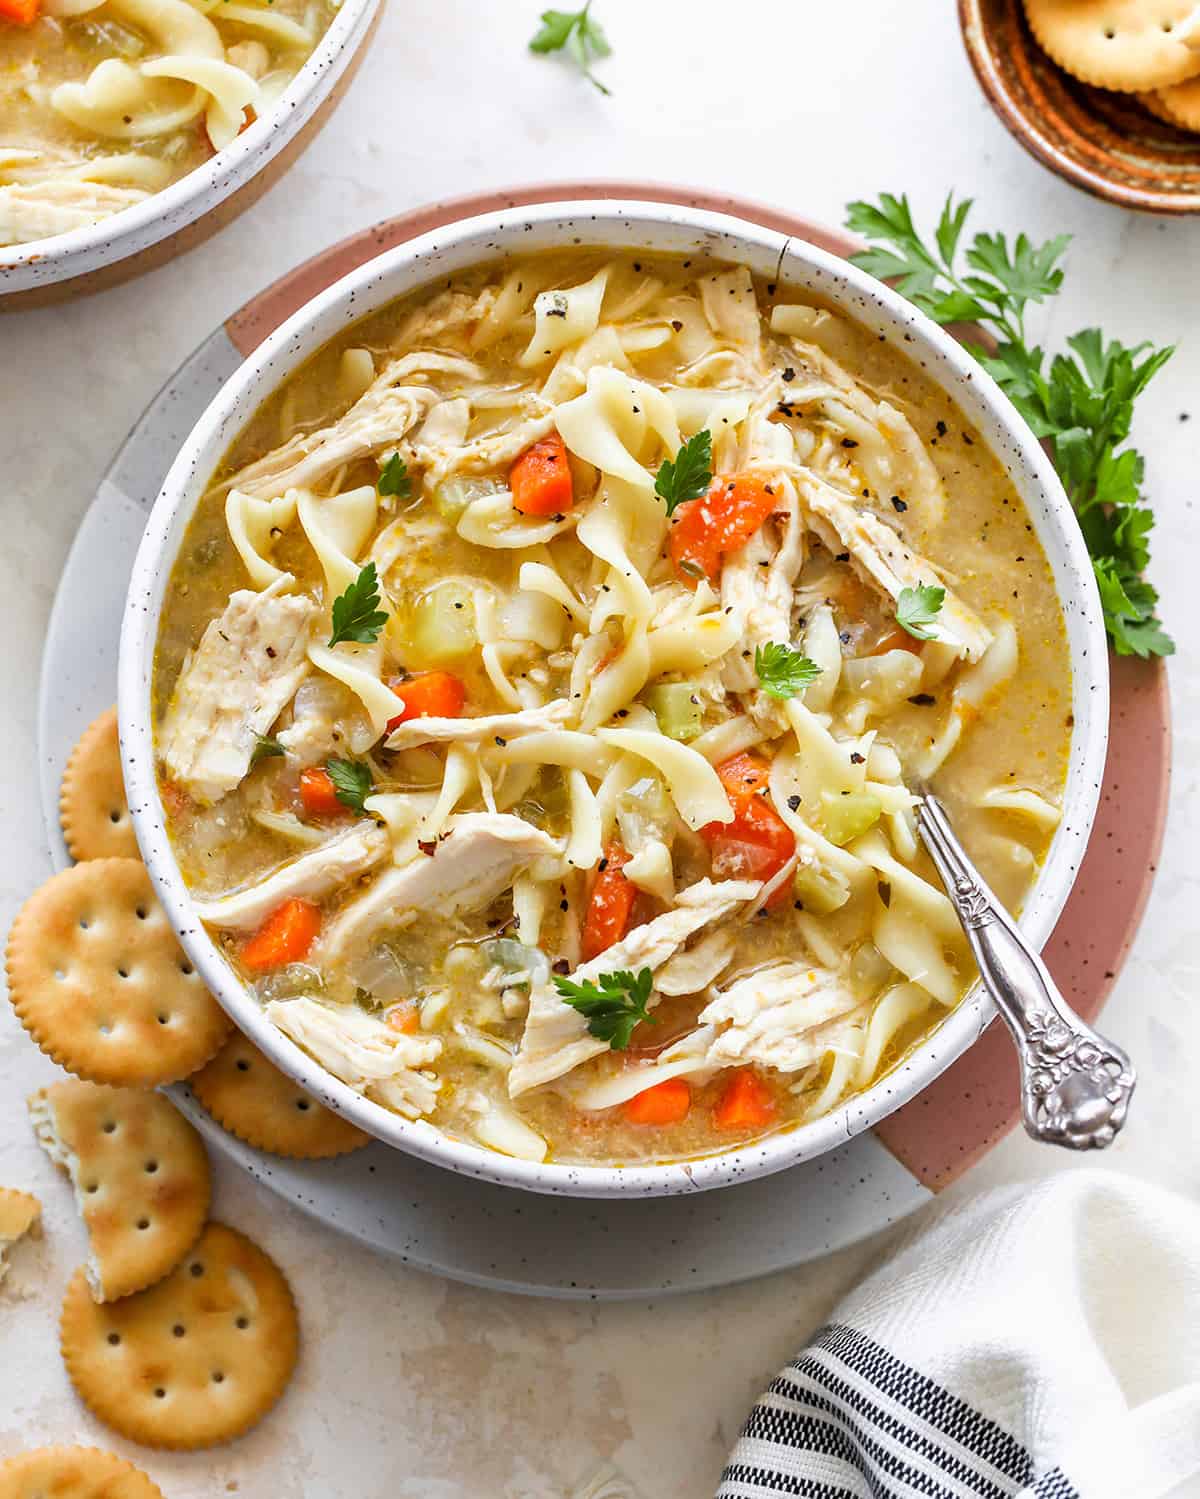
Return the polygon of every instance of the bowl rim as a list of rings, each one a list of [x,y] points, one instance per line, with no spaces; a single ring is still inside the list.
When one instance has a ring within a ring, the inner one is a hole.
[[[175,182],[117,214],[60,234],[0,248],[0,297],[67,280],[118,263],[165,240],[215,209],[263,170],[295,138],[325,100],[358,51],[382,0],[342,0],[329,26],[271,109],[224,148]]]
[[[242,1030],[301,1087],[375,1137],[426,1160],[493,1183],[564,1195],[603,1197],[667,1195],[748,1180],[823,1153],[869,1127],[916,1094],[972,1044],[995,1014],[978,984],[907,1059],[867,1090],[820,1118],[727,1152],[678,1162],[631,1166],[531,1163],[447,1135],[424,1120],[409,1121],[373,1103],[334,1077],[273,1026],[237,979],[198,920],[166,834],[155,778],[150,686],[161,604],[183,533],[222,453],[272,390],[338,331],[448,270],[554,245],[635,243],[639,249],[688,249],[752,263],[803,293],[820,295],[885,336],[953,394],[1021,494],[1052,569],[1069,636],[1074,719],[1064,816],[1022,915],[1020,926],[1040,946],[1050,934],[1078,870],[1099,798],[1107,741],[1108,696],[1107,651],[1098,591],[1074,513],[1045,452],[1000,390],[962,346],[896,292],[842,259],[801,240],[729,215],[672,204],[629,200],[583,200],[521,206],[463,219],[408,241],[359,266],[310,300],[263,342],[217,393],[181,447],[148,519],[133,568],[122,622],[118,675],[121,746],[132,819],[146,864],[175,931],[210,989]]]
[[[1168,188],[1158,189],[1125,185],[1089,168],[1085,164],[1059,148],[1043,128],[1036,114],[1026,113],[1007,86],[996,65],[994,52],[983,14],[983,0],[958,0],[957,11],[963,41],[974,75],[991,107],[1012,137],[1033,156],[1062,179],[1097,198],[1136,211],[1180,216],[1200,213],[1200,189],[1186,192]]]

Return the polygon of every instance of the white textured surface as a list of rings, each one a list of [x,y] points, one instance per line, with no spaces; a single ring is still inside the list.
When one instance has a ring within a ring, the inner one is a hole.
[[[366,223],[433,198],[534,179],[638,175],[737,191],[836,222],[846,198],[906,188],[927,215],[949,186],[976,193],[981,227],[1075,233],[1068,283],[1047,330],[1052,339],[1094,320],[1127,341],[1184,339],[1184,348],[1154,385],[1136,426],[1160,519],[1155,575],[1182,652],[1171,669],[1177,727],[1174,808],[1162,870],[1140,940],[1106,1015],[1106,1026],[1137,1057],[1143,1080],[1129,1130],[1103,1164],[1196,1192],[1200,1170],[1193,1092],[1200,1055],[1196,778],[1200,752],[1195,475],[1200,424],[1200,315],[1186,287],[1200,255],[1200,222],[1140,219],[1087,199],[1043,172],[1005,134],[977,94],[947,4],[847,0],[835,7],[743,0],[734,12],[709,0],[595,0],[617,51],[603,71],[615,94],[607,101],[559,67],[523,55],[538,0],[445,0],[430,11],[392,0],[369,59],[327,131],[292,173],[242,220],[180,263],[94,300],[0,318],[0,516],[4,642],[0,687],[9,720],[0,744],[0,811],[6,836],[0,888],[3,921],[48,869],[32,768],[36,666],[57,570],[100,473],[157,386],[223,315],[304,256]],[[263,1499],[550,1499],[611,1460],[646,1499],[699,1499],[710,1491],[751,1397],[881,1246],[864,1247],[760,1284],[652,1306],[588,1307],[522,1300],[442,1284],[397,1268],[313,1226],[231,1171],[221,1172],[217,1210],[269,1246],[295,1282],[307,1335],[301,1372],[278,1412],[247,1440],[207,1456],[140,1455],[170,1499],[200,1499],[227,1492]],[[47,1204],[47,1240],[21,1252],[0,1305],[0,1453],[32,1440],[109,1440],[72,1400],[54,1346],[60,1289],[84,1248],[66,1187],[53,1179],[24,1122],[22,1096],[52,1072],[7,1016],[0,1016],[0,1182],[35,1188]],[[955,1191],[1070,1168],[1070,1161],[1012,1138]]]

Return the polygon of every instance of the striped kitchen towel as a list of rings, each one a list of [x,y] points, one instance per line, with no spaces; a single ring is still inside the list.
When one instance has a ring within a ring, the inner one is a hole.
[[[1200,1495],[1200,1206],[1144,1183],[1098,1168],[1085,1168],[1032,1187],[1009,1188],[935,1213],[837,1309],[837,1315],[777,1377],[754,1407],[721,1480],[719,1499],[1088,1499],[1154,1499]]]

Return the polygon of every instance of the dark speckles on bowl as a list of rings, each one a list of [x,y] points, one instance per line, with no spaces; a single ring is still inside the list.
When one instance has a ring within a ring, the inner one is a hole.
[[[959,0],[959,17],[967,52],[981,86],[1005,126],[1029,152],[1066,180],[1096,196],[1128,208],[1171,214],[1200,213],[1200,134],[1187,133],[1152,116],[1132,94],[1121,94],[1085,85],[1055,65],[1036,43],[1025,21],[1021,0]]]

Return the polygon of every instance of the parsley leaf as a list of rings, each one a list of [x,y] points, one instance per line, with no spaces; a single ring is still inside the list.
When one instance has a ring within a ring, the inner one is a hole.
[[[285,749],[275,738],[259,735],[250,756],[250,767],[252,768],[265,759],[273,757],[281,757],[285,755]]]
[[[636,975],[626,970],[600,975],[597,984],[589,980],[578,984],[556,975],[554,983],[559,995],[587,1019],[589,1032],[597,1038],[608,1042],[612,1050],[620,1050],[628,1047],[633,1031],[641,1021],[655,1022],[646,1009],[652,986],[652,970],[644,968]]]
[[[377,492],[382,496],[393,496],[404,499],[410,496],[412,488],[412,480],[406,465],[397,452],[393,452],[382,469],[377,481]]]
[[[683,443],[672,460],[664,460],[658,469],[655,480],[655,492],[664,502],[668,516],[672,515],[679,504],[699,498],[706,493],[712,482],[712,441],[710,432],[705,428]]]
[[[591,62],[611,55],[611,48],[602,27],[590,15],[592,0],[588,0],[579,11],[546,10],[541,16],[541,27],[529,43],[530,50],[541,55],[564,51],[577,65],[585,77],[603,94],[610,96],[611,92],[591,71]]]
[[[332,632],[328,645],[332,647],[343,642],[370,644],[376,642],[389,616],[379,608],[381,599],[375,562],[371,561],[362,568],[358,576],[332,604]]]
[[[373,777],[369,766],[364,763],[350,760],[333,759],[326,761],[325,768],[333,784],[337,800],[360,815],[366,815],[365,800],[373,791]]]
[[[754,666],[763,691],[769,696],[781,701],[793,698],[820,675],[822,670],[815,662],[785,644],[772,642],[755,648]]]
[[[921,585],[917,588],[903,588],[898,596],[895,613],[896,622],[908,633],[918,639],[925,640],[934,638],[931,628],[944,603],[945,589],[941,586]]]
[[[1025,318],[1028,307],[1058,294],[1064,277],[1060,263],[1070,238],[1062,235],[1035,246],[1023,233],[1010,243],[1004,235],[978,233],[961,254],[967,269],[955,268],[972,200],[948,196],[934,233],[935,249],[927,245],[916,230],[907,197],[882,194],[877,203],[855,202],[847,206],[847,225],[874,243],[854,261],[877,276],[895,280],[900,291],[940,323],[975,322],[995,339],[995,348],[967,346],[1012,401],[1035,435],[1049,443],[1053,461],[1078,517],[1093,564],[1110,641],[1117,654],[1147,657],[1173,654],[1174,646],[1156,616],[1157,592],[1141,575],[1149,563],[1149,536],[1154,517],[1142,497],[1144,466],[1141,454],[1127,445],[1136,399],[1173,353],[1173,348],[1127,347],[1090,327],[1066,339],[1066,350],[1050,357],[1026,336]]]

